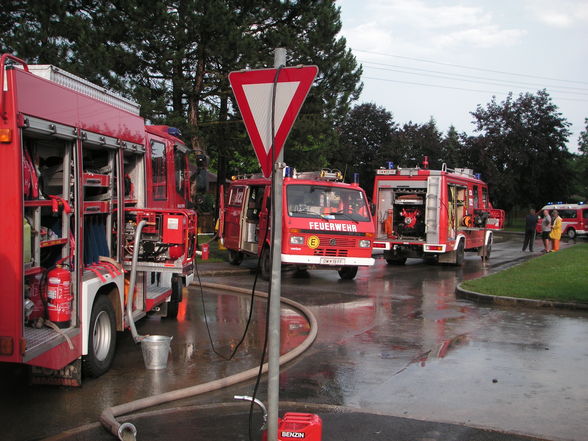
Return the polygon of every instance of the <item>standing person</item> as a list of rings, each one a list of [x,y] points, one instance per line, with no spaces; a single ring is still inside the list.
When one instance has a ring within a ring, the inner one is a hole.
[[[562,220],[559,215],[557,210],[553,210],[551,216],[553,221],[552,228],[550,233],[550,237],[552,244],[552,249],[551,251],[555,252],[559,250],[560,241],[562,232]]]
[[[530,252],[533,252],[537,222],[538,218],[534,209],[531,208],[525,218],[525,230],[524,241],[522,249],[523,253],[528,246]]]
[[[544,246],[544,250],[541,252],[550,252],[550,237],[549,237],[551,230],[551,218],[547,209],[543,210],[543,218],[541,223],[542,239]]]

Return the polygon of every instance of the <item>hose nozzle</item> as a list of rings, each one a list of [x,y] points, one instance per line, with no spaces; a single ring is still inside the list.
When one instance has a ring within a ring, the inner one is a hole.
[[[265,430],[267,423],[267,410],[263,402],[255,398],[248,396],[235,395],[234,398],[236,400],[240,400],[252,402],[258,405],[261,409],[263,413],[263,422],[262,426],[259,430]]]

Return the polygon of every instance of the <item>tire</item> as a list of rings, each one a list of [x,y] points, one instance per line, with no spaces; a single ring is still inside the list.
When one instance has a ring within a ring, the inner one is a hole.
[[[389,265],[403,265],[406,263],[407,257],[403,256],[397,256],[392,253],[393,252],[387,251],[383,254],[385,259]]]
[[[387,263],[390,265],[403,265],[406,263],[407,259],[407,257],[394,257],[390,258],[386,258]]]
[[[266,281],[270,280],[271,276],[271,254],[269,246],[264,246],[261,253],[259,264],[259,270],[261,278]]]
[[[464,240],[460,240],[456,253],[455,266],[462,266],[464,261],[465,253],[464,244]]]
[[[344,280],[350,280],[354,279],[358,271],[358,267],[356,266],[345,266],[338,270],[338,271],[340,278]]]
[[[309,273],[307,268],[305,267],[296,267],[294,274],[294,277],[297,278],[307,278],[309,277]]]
[[[115,315],[113,307],[107,296],[99,295],[95,300],[92,310],[90,322],[88,341],[88,353],[83,359],[83,371],[86,376],[94,377],[98,377],[107,372],[111,365],[114,357],[116,345],[116,334]]]
[[[437,255],[425,255],[423,258],[424,263],[428,265],[434,265],[438,263],[439,256]]]
[[[229,259],[229,263],[236,266],[240,265],[243,259],[243,253],[233,250],[228,249]]]
[[[573,228],[569,228],[566,233],[567,238],[572,240],[576,238],[577,234],[576,235],[576,230]]]
[[[177,276],[172,276],[172,294],[170,300],[167,304],[167,313],[165,317],[167,319],[177,319],[179,305],[182,300],[182,293],[183,285],[182,278]]]

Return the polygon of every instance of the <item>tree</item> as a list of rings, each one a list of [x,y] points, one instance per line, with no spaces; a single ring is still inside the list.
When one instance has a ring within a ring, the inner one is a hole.
[[[366,103],[355,106],[339,126],[340,144],[341,148],[333,152],[328,161],[335,167],[341,169],[349,178],[354,173],[360,173],[360,185],[370,194],[376,169],[384,165],[386,160],[391,160],[384,156],[390,149],[393,134],[396,129],[392,114],[383,108],[371,103]]]
[[[482,133],[479,137],[470,140],[470,151],[477,155],[480,170],[492,185],[491,192],[500,207],[508,210],[516,206],[540,206],[549,200],[565,200],[571,193],[570,181],[569,154],[566,145],[570,133],[568,129],[570,124],[560,113],[545,90],[541,90],[534,94],[521,94],[515,100],[510,93],[503,102],[497,103],[495,97],[483,108],[480,104],[473,113],[477,132]]]
[[[584,201],[588,200],[588,117],[585,120],[585,129],[580,132],[578,139],[578,148],[579,154],[574,154],[570,162],[570,166],[573,170],[572,178],[573,186],[573,190],[570,201]]]
[[[440,162],[445,163],[448,167],[453,169],[458,168],[464,168],[469,166],[466,164],[467,158],[465,154],[465,143],[464,139],[468,139],[466,134],[459,134],[453,125],[451,125],[441,143],[441,155]]]
[[[583,155],[588,156],[588,118],[585,118],[585,128],[584,130],[580,132],[580,134],[578,138],[578,148],[579,152]]]
[[[29,62],[55,64],[73,73],[139,101],[142,115],[152,123],[178,126],[193,148],[209,154],[222,182],[236,153],[244,159],[247,153],[254,158],[242,124],[226,77],[233,69],[273,67],[273,49],[284,46],[289,53],[288,64],[317,64],[319,75],[287,143],[286,160],[307,166],[326,163],[326,152],[337,147],[333,123],[342,119],[361,90],[361,68],[339,34],[341,28],[340,9],[335,3],[318,0],[287,2],[276,0],[207,0],[156,0],[149,2],[138,0],[31,0],[27,2],[8,0],[0,11],[0,28],[3,32],[2,50],[13,53]]]

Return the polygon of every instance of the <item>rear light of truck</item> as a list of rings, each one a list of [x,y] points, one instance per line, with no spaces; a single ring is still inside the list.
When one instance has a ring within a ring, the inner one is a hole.
[[[10,356],[13,355],[14,351],[14,340],[12,337],[6,336],[0,336],[0,355],[6,356]]]
[[[444,251],[444,247],[441,245],[429,245],[425,247],[425,251],[438,251],[442,252]]]
[[[12,140],[12,130],[8,128],[3,128],[5,129],[0,129],[0,142],[5,143],[10,143]]]

